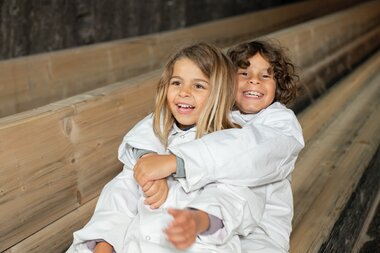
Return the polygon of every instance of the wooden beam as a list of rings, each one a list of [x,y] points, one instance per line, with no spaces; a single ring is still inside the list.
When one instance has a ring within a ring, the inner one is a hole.
[[[66,215],[39,231],[17,244],[13,247],[3,252],[6,253],[26,253],[49,252],[64,252],[72,242],[72,231],[78,230],[84,226],[88,221],[94,210],[96,204],[97,198],[96,198],[81,206],[81,207]],[[56,238],[50,241],[48,238]]]
[[[291,252],[318,252],[321,245],[327,238],[330,231],[368,164],[379,146],[380,140],[378,133],[380,129],[378,118],[380,110],[380,102],[377,98],[380,94],[380,74],[366,84],[357,96],[352,99],[346,98],[349,102],[330,124],[306,144],[306,148],[302,152],[296,165],[296,169],[293,174],[293,187],[295,208],[294,225],[291,240]],[[319,109],[331,107],[322,107],[324,101],[320,102]]]
[[[322,243],[326,241],[329,234],[332,228],[356,186],[360,178],[371,160],[379,145],[380,139],[378,134],[380,130],[380,126],[378,122],[378,116],[380,112],[380,108],[377,104],[376,107],[365,122],[363,126],[359,129],[349,145],[345,145],[346,152],[334,160],[325,160],[328,164],[321,164],[324,171],[321,176],[314,173],[310,176],[320,176],[321,181],[326,180],[312,204],[300,223],[294,227],[291,243],[291,248],[290,252],[299,253],[304,252],[317,253]],[[309,193],[302,196],[305,199],[309,197]],[[315,182],[311,187],[320,187]],[[379,84],[380,77],[376,80]]]
[[[292,107],[294,111],[299,112],[328,90],[331,86],[335,84],[337,79],[346,74],[356,67],[360,63],[366,60],[378,47],[378,39],[380,36],[380,25],[360,37],[355,39],[351,42],[334,51],[331,52],[331,54],[320,60],[314,65],[304,69],[300,74],[301,84],[301,90],[296,102]]]
[[[71,98],[33,111],[27,112],[11,117],[0,119],[0,214],[0,252],[6,249],[78,207],[82,204],[97,196],[102,186],[120,171],[121,166],[117,159],[117,149],[124,134],[140,119],[152,111],[154,93],[158,73],[154,72],[139,79],[134,79]]]
[[[206,41],[213,42],[220,46],[227,46],[242,40],[254,37],[280,29],[336,10],[360,2],[359,0],[345,1],[334,0],[324,3],[324,8],[320,8],[320,1],[306,1],[257,12],[175,31],[156,34],[94,45],[8,60],[0,62],[0,117],[2,117],[41,106],[62,99],[143,73],[160,67],[170,52],[179,46],[194,41]],[[267,22],[259,22],[264,19]]]
[[[305,142],[308,143],[314,138],[318,138],[320,134],[319,132],[324,129],[325,126],[330,124],[339,114],[341,110],[347,106],[361,91],[379,70],[380,68],[380,52],[378,52],[369,59],[359,66],[349,75],[335,84],[329,91],[329,92],[317,100],[310,106],[297,115],[301,123]],[[329,108],[323,111],[319,108]]]

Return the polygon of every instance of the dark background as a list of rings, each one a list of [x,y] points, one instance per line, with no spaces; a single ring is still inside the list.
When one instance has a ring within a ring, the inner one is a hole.
[[[163,31],[186,27],[205,22],[291,3],[298,0],[0,0],[0,60],[39,53],[109,41]]]

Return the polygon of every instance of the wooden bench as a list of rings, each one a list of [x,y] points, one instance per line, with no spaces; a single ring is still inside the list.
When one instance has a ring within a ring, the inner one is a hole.
[[[243,15],[175,31],[167,32],[88,46],[32,56],[18,58],[0,62],[0,117],[14,114],[41,106],[100,87],[116,82],[159,68],[172,50],[185,43],[199,40],[213,42],[220,46],[229,46],[239,41],[257,36],[283,28],[342,8],[360,2],[359,0],[342,1],[338,0],[329,0],[321,9],[319,1],[306,1]],[[366,25],[366,18],[362,23]]]
[[[101,187],[115,175],[121,168],[116,156],[116,151],[123,135],[141,118],[152,111],[155,86],[160,69],[75,96],[32,110],[5,117],[0,119],[0,222],[0,252],[62,252],[72,240],[72,232],[83,226],[92,212]],[[364,150],[352,151],[348,149],[346,135],[357,143],[356,147],[378,146],[377,139],[371,135],[378,125],[372,119],[377,105],[370,106],[373,110],[364,110],[363,101],[354,103],[359,108],[350,119],[355,94],[364,94],[364,101],[375,94],[376,88],[365,92],[364,84],[341,90],[336,87],[345,87],[352,83],[360,83],[357,76],[352,77],[356,82],[348,80],[336,85],[322,100],[313,101],[322,94],[339,78],[375,51],[379,47],[377,39],[379,35],[378,21],[380,2],[374,1],[334,14],[291,27],[266,36],[277,39],[289,49],[303,72],[304,87],[307,91],[293,107],[300,112],[308,104],[313,103],[298,115],[304,128],[307,146],[300,156],[294,175],[295,208],[294,231],[291,242],[292,252],[314,252],[325,238],[339,211],[331,218],[323,233],[317,227],[310,233],[308,225],[314,218],[311,213],[331,210],[331,204],[316,212],[314,203],[326,200],[324,185],[335,186],[331,173],[343,173],[335,168],[346,162],[337,147],[345,147],[345,153],[363,155]],[[352,139],[355,133],[368,133],[368,138],[373,144],[369,145],[360,139]],[[346,196],[338,202],[343,206],[350,192],[341,187],[335,194]],[[374,62],[364,78],[362,84],[379,69]],[[361,120],[354,129],[340,127],[339,122],[355,122]],[[335,88],[337,94],[347,94],[340,99],[331,95]],[[320,140],[324,140],[324,150],[318,150]],[[366,112],[368,117],[359,117],[359,112]],[[304,243],[303,234],[308,234],[308,242]],[[350,25],[359,27],[352,31]],[[351,188],[355,186],[355,182],[346,179],[352,183]],[[313,156],[317,150],[319,155]],[[366,22],[360,21],[367,17]],[[335,134],[334,138],[327,137]]]
[[[306,145],[299,157],[293,176],[293,186],[295,212],[293,222],[293,231],[291,239],[291,253],[317,252],[324,241],[326,241],[334,224],[379,146],[380,140],[380,123],[378,118],[380,114],[380,66],[380,51],[374,56],[359,67],[347,77],[339,82],[321,98],[301,112],[298,116],[303,128]]]

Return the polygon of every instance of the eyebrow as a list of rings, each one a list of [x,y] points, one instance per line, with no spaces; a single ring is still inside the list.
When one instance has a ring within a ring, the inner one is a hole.
[[[266,72],[270,73],[274,73],[273,68],[274,67],[270,67],[266,69],[262,68],[263,69],[258,69],[258,72],[261,73],[265,71]],[[237,71],[237,72],[241,71],[245,71],[249,68],[241,68],[239,67]]]
[[[209,84],[209,82],[203,79],[195,78],[197,79],[191,79],[194,81],[199,82],[203,82]],[[179,76],[171,76],[171,78],[169,79],[176,78],[183,80],[183,78]]]

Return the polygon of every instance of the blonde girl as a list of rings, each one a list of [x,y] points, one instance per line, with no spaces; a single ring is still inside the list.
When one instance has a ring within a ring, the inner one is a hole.
[[[235,81],[235,70],[226,56],[213,46],[203,43],[199,43],[182,49],[172,56],[167,64],[158,84],[155,111],[137,124],[124,138],[119,148],[119,158],[124,165],[123,171],[103,188],[95,212],[88,224],[82,229],[74,233],[74,241],[67,252],[177,252],[181,249],[189,248],[187,252],[240,252],[239,233],[249,233],[243,221],[260,219],[258,211],[242,212],[249,207],[247,198],[253,203],[257,202],[252,192],[246,188],[217,184],[213,184],[193,192],[186,192],[174,176],[149,182],[139,187],[133,177],[133,168],[138,158],[146,152],[166,154],[169,147],[193,140],[211,132],[234,127],[229,117],[232,106]],[[224,230],[216,233],[210,232],[210,222],[212,218],[226,219]],[[162,198],[167,200],[158,208],[149,206],[148,200],[155,202]],[[161,187],[167,185],[169,190],[161,195],[149,194]],[[145,136],[154,134],[159,138],[146,139]],[[258,203],[253,209],[261,210]]]

